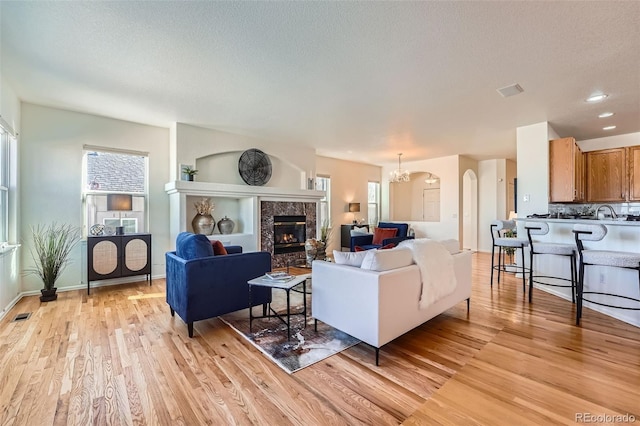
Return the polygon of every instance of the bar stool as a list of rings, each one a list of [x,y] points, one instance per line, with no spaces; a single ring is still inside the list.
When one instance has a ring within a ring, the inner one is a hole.
[[[559,287],[571,287],[571,293],[572,303],[575,303],[576,279],[576,249],[574,245],[570,244],[547,242],[537,242],[532,240],[532,235],[545,235],[549,233],[549,225],[545,222],[525,222],[525,230],[526,228],[530,249],[530,264],[529,287],[529,302],[532,303],[532,295],[533,283],[544,285]],[[540,275],[534,275],[534,255],[549,255],[564,256],[570,258],[570,278],[564,278],[552,276]],[[555,284],[537,280],[535,279],[548,278],[570,282],[570,285],[562,284]]]
[[[500,283],[500,276],[501,272],[507,272],[503,263],[503,249],[510,248],[521,249],[522,261],[522,266],[514,266],[515,272],[522,271],[522,278],[523,292],[526,292],[526,283],[525,272],[530,271],[525,266],[525,262],[524,247],[529,246],[529,241],[524,239],[504,237],[504,233],[509,230],[513,231],[516,227],[515,221],[503,220],[496,220],[491,223],[490,227],[492,242],[491,284],[493,285],[494,270],[498,270],[498,283]],[[498,249],[498,265],[495,265],[494,256],[496,246]]]
[[[584,291],[584,274],[585,266],[603,266],[629,269],[638,271],[639,285],[640,283],[640,253],[630,252],[624,252],[605,250],[588,250],[584,248],[583,241],[600,241],[607,235],[607,229],[604,225],[598,224],[575,224],[573,227],[579,258],[579,268],[577,288],[577,302],[576,325],[579,325],[582,314],[582,310],[583,300],[602,306],[620,309],[635,310],[640,310],[640,307],[633,307],[614,305],[583,299],[583,295],[588,294],[602,295],[629,300],[640,303],[640,299],[630,297],[622,295],[602,292],[588,291]]]

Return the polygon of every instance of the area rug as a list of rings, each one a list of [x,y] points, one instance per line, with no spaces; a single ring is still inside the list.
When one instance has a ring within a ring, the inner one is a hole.
[[[233,328],[284,370],[290,374],[340,352],[360,342],[359,340],[318,320],[317,333],[314,329],[314,320],[307,313],[306,326],[302,315],[291,315],[291,340],[287,339],[287,326],[276,318],[253,319],[253,333],[249,333],[249,314],[247,309],[219,317],[221,320]],[[254,307],[254,315],[262,315],[262,307]],[[290,312],[299,312],[303,306],[293,306]],[[285,311],[282,309],[276,309],[279,313]]]

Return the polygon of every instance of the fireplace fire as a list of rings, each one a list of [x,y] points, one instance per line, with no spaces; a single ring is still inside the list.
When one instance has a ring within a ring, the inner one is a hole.
[[[280,254],[304,251],[304,247],[306,236],[306,216],[274,216],[274,254]]]

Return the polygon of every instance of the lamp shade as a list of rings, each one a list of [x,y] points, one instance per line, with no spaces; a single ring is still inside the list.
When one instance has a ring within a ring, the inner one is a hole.
[[[107,194],[107,211],[132,211],[132,195],[128,194]]]
[[[356,212],[360,212],[360,203],[349,203],[349,212],[353,212],[352,213]]]

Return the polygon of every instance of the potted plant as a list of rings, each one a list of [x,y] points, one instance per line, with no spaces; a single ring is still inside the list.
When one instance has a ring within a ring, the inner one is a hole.
[[[514,261],[514,256],[516,249],[515,247],[504,247],[504,252],[507,256],[508,263],[505,262],[504,269],[508,272],[514,272],[516,271],[515,267],[516,265]],[[512,230],[508,230],[502,235],[506,238],[516,238],[516,233]]]
[[[194,181],[194,176],[198,173],[198,169],[194,169],[189,166],[183,166],[182,169],[182,173],[187,175],[188,177],[188,181]]]
[[[57,298],[55,283],[70,262],[70,252],[80,239],[80,229],[68,224],[56,224],[55,222],[48,225],[39,225],[35,227],[31,227],[33,245],[30,250],[35,266],[25,270],[27,274],[34,274],[39,276],[43,282],[44,287],[41,291],[42,295],[39,299],[43,302],[56,300]]]

